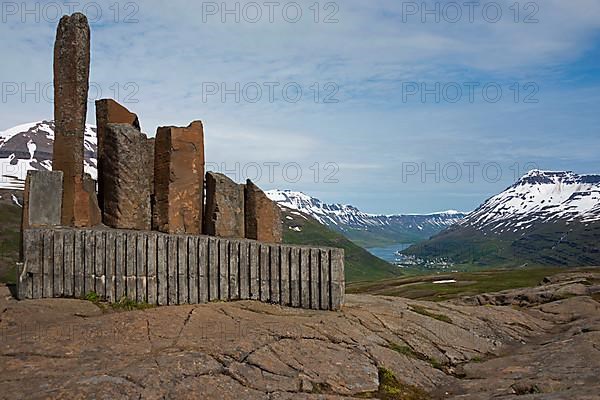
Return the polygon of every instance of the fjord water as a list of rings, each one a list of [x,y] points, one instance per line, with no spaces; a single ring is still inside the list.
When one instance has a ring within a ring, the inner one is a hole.
[[[367,248],[370,253],[388,262],[393,263],[398,259],[397,252],[404,250],[411,246],[413,244],[400,243],[392,245],[383,247]]]

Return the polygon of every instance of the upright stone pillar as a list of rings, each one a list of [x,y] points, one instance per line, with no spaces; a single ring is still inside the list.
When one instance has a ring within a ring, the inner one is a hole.
[[[98,202],[103,214],[105,213],[104,204],[105,191],[104,186],[104,175],[103,171],[105,167],[106,151],[105,142],[107,124],[129,124],[140,132],[141,129],[137,115],[132,113],[113,99],[102,99],[95,102],[97,127],[97,149],[98,171]]]
[[[103,216],[104,225],[118,229],[151,230],[151,190],[149,182],[153,174],[151,167],[153,163],[152,155],[147,148],[148,138],[131,124],[107,124],[104,128],[104,137],[105,163],[102,172],[102,179],[104,183],[103,200],[104,207]]]
[[[25,183],[22,216],[22,230],[33,228],[56,227],[61,225],[61,216],[63,189],[63,173],[60,171],[28,171]]]
[[[153,225],[161,232],[176,234],[202,234],[204,170],[205,166],[203,125],[201,121],[194,121],[187,128],[179,127],[158,127],[155,143],[155,172],[154,176],[155,188],[155,215],[156,221]]]
[[[206,177],[206,199],[204,233],[208,235],[230,238],[245,238],[244,210],[244,186],[237,184],[226,176],[219,173],[207,172]]]
[[[82,13],[76,13],[71,16],[63,16],[58,26],[54,51],[54,101],[55,139],[53,149],[53,169],[64,173],[64,186],[62,208],[62,223],[66,226],[82,227],[93,225],[97,211],[93,207],[93,200],[91,196],[95,196],[95,189],[92,194],[84,189],[84,137],[87,107],[87,98],[89,86],[90,51],[90,31],[87,19]]]
[[[283,238],[281,210],[277,204],[269,199],[264,192],[248,179],[245,188],[245,230],[246,238],[272,243],[281,243]]]

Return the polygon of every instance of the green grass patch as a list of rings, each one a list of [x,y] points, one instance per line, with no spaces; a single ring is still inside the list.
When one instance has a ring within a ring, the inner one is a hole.
[[[106,312],[110,310],[117,311],[126,311],[143,310],[157,307],[156,306],[143,302],[137,302],[124,297],[118,302],[114,303],[109,303],[105,301],[98,294],[94,292],[90,292],[85,295],[83,299],[89,301],[93,303],[97,306],[102,309],[103,312]]]
[[[411,311],[415,312],[421,315],[429,317],[446,323],[453,324],[453,322],[451,318],[445,315],[441,314],[434,313],[430,311],[426,308],[422,306],[418,305],[412,305],[411,303],[410,307]]]
[[[379,390],[376,397],[382,400],[427,400],[431,398],[425,391],[417,387],[405,384],[398,380],[392,371],[382,367],[378,370],[379,382]]]
[[[566,272],[581,271],[596,271],[600,269],[590,267],[578,269],[572,268],[568,269],[555,267],[538,267],[532,266],[524,268],[487,270],[472,272],[444,273],[440,274],[415,276],[384,280],[376,282],[370,282],[350,283],[347,287],[347,293],[359,293],[402,297],[411,299],[431,301],[442,301],[461,297],[526,287],[535,287],[546,277]],[[458,282],[447,284],[434,284],[433,282],[441,280],[454,280]]]

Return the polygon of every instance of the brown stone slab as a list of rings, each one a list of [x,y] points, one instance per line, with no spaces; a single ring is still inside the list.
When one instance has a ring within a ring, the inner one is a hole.
[[[229,238],[245,238],[244,211],[244,186],[236,183],[223,174],[211,172],[206,172],[206,206],[204,216],[204,233],[208,235]]]
[[[204,136],[202,122],[196,121],[184,128],[178,127],[160,127],[157,132],[155,143],[154,181],[156,226],[159,231],[174,234],[202,234],[203,214],[204,172],[205,163],[204,156]]]
[[[281,243],[283,238],[282,231],[282,222],[281,211],[278,205],[269,199],[264,192],[249,180],[248,180],[244,188],[245,226],[245,232],[246,238],[269,243]]]
[[[103,221],[105,225],[118,229],[150,230],[152,214],[151,207],[151,188],[149,183],[153,176],[153,155],[144,149],[149,138],[129,124],[107,124],[104,128],[105,135],[104,142],[105,149],[103,166],[100,171],[103,184],[102,200],[103,206]]]
[[[87,109],[89,82],[90,54],[90,31],[87,19],[82,13],[76,13],[71,16],[62,16],[57,29],[54,50],[54,106],[55,138],[53,146],[53,169],[64,173],[62,212],[62,225],[67,226],[83,227],[90,225],[90,198],[84,187],[84,137]]]

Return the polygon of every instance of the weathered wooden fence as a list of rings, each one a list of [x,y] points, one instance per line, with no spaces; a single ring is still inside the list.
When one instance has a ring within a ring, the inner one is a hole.
[[[19,272],[18,295],[20,299],[63,297],[81,298],[92,292],[112,303],[127,298],[134,301],[158,305],[172,305],[204,303],[217,300],[254,300],[310,309],[339,310],[344,301],[344,254],[342,249],[293,246],[202,236],[176,235],[137,231],[57,228],[53,229],[29,229],[24,232],[24,262]]]

